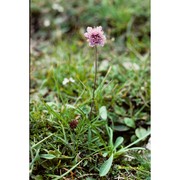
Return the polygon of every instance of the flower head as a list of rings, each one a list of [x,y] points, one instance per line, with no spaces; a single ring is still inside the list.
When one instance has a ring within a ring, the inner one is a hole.
[[[63,82],[61,83],[64,85],[68,84],[70,82],[74,83],[75,81],[71,76],[68,80],[68,78],[64,78]]]
[[[74,119],[76,120],[72,120],[69,124],[72,129],[76,128],[78,124],[78,120]]]
[[[84,33],[84,35],[87,39],[88,43],[89,41],[89,46],[93,47],[97,45],[104,46],[104,44],[106,40],[106,38],[103,31],[101,26],[97,26],[99,27],[93,27],[95,28],[89,27],[87,27],[87,31],[88,32]]]

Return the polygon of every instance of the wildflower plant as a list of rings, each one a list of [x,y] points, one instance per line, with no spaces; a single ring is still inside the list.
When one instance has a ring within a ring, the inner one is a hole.
[[[127,146],[124,147],[120,144],[122,144],[124,140],[124,138],[120,136],[116,139],[115,143],[113,143],[113,131],[106,123],[106,127],[109,138],[108,148],[104,153],[106,158],[107,154],[109,157],[101,166],[99,170],[99,175],[102,176],[106,176],[106,175],[109,171],[112,165],[114,159],[115,159],[126,152],[130,150],[144,150],[144,148],[138,147],[129,148],[133,145],[137,143],[145,138],[150,135],[150,131],[145,134],[145,136],[141,137],[132,143]],[[95,105],[95,93],[96,87],[97,73],[97,69],[98,55],[97,46],[104,46],[105,42],[106,42],[106,38],[103,31],[101,26],[97,26],[99,27],[93,27],[95,28],[89,27],[87,28],[87,32],[83,35],[86,37],[90,47],[94,47],[95,49],[95,74],[94,79],[93,94],[92,98],[90,114],[90,119],[92,114],[94,103]],[[99,111],[101,119],[105,120],[106,122],[107,118],[107,111],[105,106],[102,106]]]
[[[150,81],[149,77],[150,67],[149,42],[148,1],[146,8],[144,3],[134,3],[134,1],[123,2],[117,1],[110,6],[102,1],[84,4],[83,1],[77,1],[73,0],[68,3],[63,1],[62,7],[56,3],[49,4],[47,0],[44,4],[37,2],[32,2],[32,14],[33,22],[31,23],[32,39],[31,45],[30,102],[30,149],[29,167],[30,179],[117,179],[120,177],[124,179],[150,179],[150,152],[141,147],[148,148],[147,144],[150,133]],[[96,22],[100,22],[107,26],[111,39],[107,38],[105,27],[99,25],[90,27],[86,26],[94,21],[93,12],[98,10],[101,5],[102,11],[95,15]],[[38,16],[44,8],[49,9],[48,17]],[[60,9],[64,21],[56,23],[59,17],[56,15]],[[91,87],[87,81],[87,77],[91,77]],[[100,62],[100,50],[103,54],[103,58]],[[40,23],[44,24],[44,28],[36,25]],[[135,18],[134,21],[130,21],[133,14]],[[84,45],[82,45],[82,35],[84,40]],[[71,10],[75,11],[72,17]],[[120,13],[113,14],[109,11]],[[84,33],[80,33],[84,27]],[[119,53],[119,47],[121,50],[121,56]],[[73,20],[78,18],[78,22]],[[126,6],[126,12],[123,10]],[[137,35],[137,27],[139,31]],[[142,6],[145,8],[138,8]]]
[[[97,26],[99,27],[93,27],[95,28],[89,27],[87,27],[87,32],[83,35],[87,38],[87,42],[88,42],[90,47],[95,47],[95,74],[94,78],[93,95],[91,104],[90,117],[91,117],[92,112],[94,104],[95,104],[95,93],[96,87],[97,75],[97,71],[98,53],[97,46],[104,46],[105,42],[106,42],[106,38],[104,34],[104,31],[103,31],[101,26]]]

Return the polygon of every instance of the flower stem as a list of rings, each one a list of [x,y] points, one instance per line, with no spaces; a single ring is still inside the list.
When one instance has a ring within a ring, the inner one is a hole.
[[[90,117],[91,118],[93,108],[95,104],[95,93],[96,87],[97,73],[97,67],[98,55],[97,46],[95,46],[95,73],[94,82],[93,91],[93,95],[91,104]]]

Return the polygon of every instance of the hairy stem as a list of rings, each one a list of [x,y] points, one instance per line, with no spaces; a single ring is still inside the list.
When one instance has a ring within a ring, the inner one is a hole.
[[[93,95],[91,104],[90,117],[91,118],[93,108],[95,104],[95,93],[96,87],[97,73],[97,65],[98,57],[97,46],[95,46],[95,73],[94,82],[93,91]]]

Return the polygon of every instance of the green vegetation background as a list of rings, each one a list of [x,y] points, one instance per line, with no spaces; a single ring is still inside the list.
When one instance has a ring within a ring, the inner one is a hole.
[[[67,179],[117,179],[119,176],[122,179],[150,179],[150,155],[148,150],[139,152],[139,151],[129,152],[115,160],[111,169],[106,177],[99,177],[98,173],[100,165],[108,158],[103,156],[104,151],[98,151],[103,147],[108,147],[108,137],[105,125],[109,125],[113,130],[114,140],[121,135],[124,139],[123,146],[127,145],[132,142],[141,137],[150,130],[150,4],[149,0],[69,0],[31,0],[31,6],[30,21],[31,25],[30,66],[30,178],[38,180],[45,179],[54,179],[65,173],[82,159],[87,156],[88,158],[80,164],[69,173],[62,178]],[[94,73],[93,65],[94,61],[94,49],[89,47],[83,35],[88,26],[98,26],[102,26],[107,38],[107,44],[103,47],[98,47],[99,56],[98,67],[98,89],[96,93],[96,111],[95,120],[89,122],[87,119],[91,102]],[[101,120],[98,113],[102,106],[106,107],[108,116],[106,121]],[[78,118],[79,123],[76,129],[70,129],[69,124],[74,118]],[[65,85],[62,85],[64,78],[74,78],[75,83],[70,82]],[[136,146],[146,147],[148,141],[148,137],[143,141]]]

